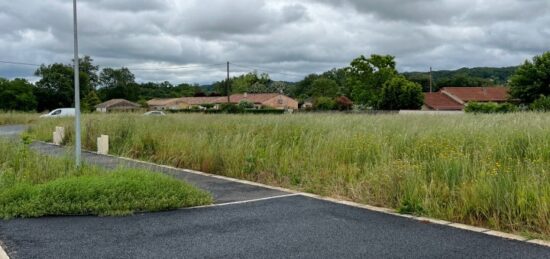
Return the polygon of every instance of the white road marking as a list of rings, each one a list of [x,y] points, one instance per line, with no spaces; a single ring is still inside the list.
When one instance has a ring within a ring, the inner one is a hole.
[[[292,194],[281,195],[268,197],[255,199],[240,201],[231,202],[225,203],[215,204],[200,206],[185,208],[180,209],[183,210],[198,209],[203,208],[218,207],[223,206],[234,205],[250,203],[254,202],[270,200],[275,199],[290,197],[294,196],[298,196],[301,194],[296,194],[292,193]]]

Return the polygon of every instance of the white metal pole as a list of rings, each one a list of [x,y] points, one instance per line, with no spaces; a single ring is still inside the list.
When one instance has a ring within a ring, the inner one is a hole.
[[[78,46],[77,11],[77,4],[76,0],[73,0],[73,4],[74,36],[74,88],[75,94],[74,98],[75,104],[75,157],[75,162],[77,167],[81,167],[81,138],[80,105],[80,93],[79,70],[79,63]]]

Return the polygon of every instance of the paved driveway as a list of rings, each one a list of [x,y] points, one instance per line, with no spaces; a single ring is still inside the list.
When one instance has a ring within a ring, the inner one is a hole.
[[[188,181],[213,193],[217,203],[209,207],[187,209],[158,213],[148,213],[125,217],[54,217],[0,221],[0,240],[11,258],[242,258],[467,258],[550,258],[550,249],[523,242],[509,240],[441,225],[436,225],[303,196],[174,169],[86,153],[82,156],[89,162],[110,168],[123,164],[127,166],[145,168],[161,173],[166,173]],[[36,142],[32,147],[40,152],[56,155],[65,155],[66,149]]]
[[[26,126],[22,125],[6,125],[4,126],[0,126],[0,137],[12,137],[16,136],[21,132],[25,130]]]

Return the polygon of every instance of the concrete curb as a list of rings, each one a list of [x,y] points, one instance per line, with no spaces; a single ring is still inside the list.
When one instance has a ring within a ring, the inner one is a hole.
[[[0,259],[10,259],[8,255],[7,256],[7,252],[3,249],[3,244],[4,243],[0,242]]]
[[[309,193],[301,192],[289,189],[262,184],[245,180],[236,179],[224,176],[216,175],[188,169],[183,169],[165,165],[161,165],[150,162],[142,161],[130,158],[122,157],[111,155],[101,155],[105,156],[133,162],[155,166],[168,169],[190,173],[234,182],[276,190],[293,194],[300,195],[316,199],[373,211],[409,219],[422,222],[450,227],[497,237],[505,239],[518,241],[543,246],[550,248],[550,242],[537,239],[531,239],[518,235],[487,229],[485,228],[450,222],[443,220],[397,213],[397,211],[389,208],[379,207],[343,200],[331,198]],[[100,155],[100,154],[90,151],[83,151],[91,154]],[[56,146],[54,144],[41,141],[37,141],[46,144]]]

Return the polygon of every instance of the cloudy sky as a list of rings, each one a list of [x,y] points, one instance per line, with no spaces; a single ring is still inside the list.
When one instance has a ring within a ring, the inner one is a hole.
[[[235,64],[231,66],[232,73],[242,73],[255,68],[260,72],[269,71],[273,79],[295,81],[310,73],[322,72],[331,68],[346,66],[354,58],[362,54],[389,54],[397,56],[399,71],[426,71],[432,65],[436,70],[480,66],[502,66],[517,65],[526,59],[550,49],[550,1],[546,0],[305,0],[299,1],[275,0],[79,0],[80,54],[92,56],[101,67],[130,67],[140,81],[159,81],[207,83],[223,79],[225,66],[219,64],[229,61]],[[72,56],[72,0],[0,0],[0,60],[37,64],[58,62],[69,63]],[[32,77],[34,67],[0,64],[0,77]]]

